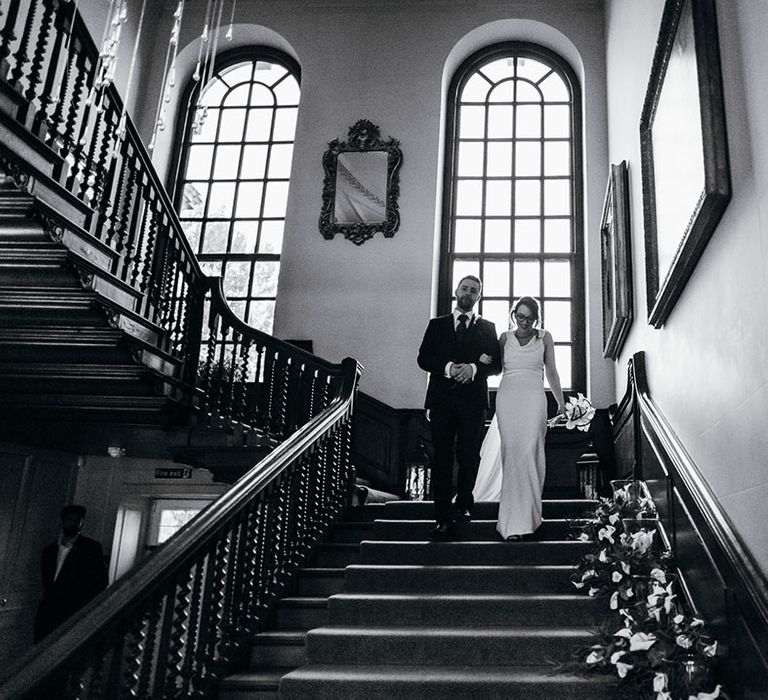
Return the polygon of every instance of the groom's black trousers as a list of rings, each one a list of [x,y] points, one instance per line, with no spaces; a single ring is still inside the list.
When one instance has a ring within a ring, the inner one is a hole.
[[[458,464],[457,493],[457,508],[471,510],[474,504],[473,491],[479,464],[485,408],[476,401],[467,401],[462,395],[463,393],[458,385],[448,398],[430,410],[430,418],[433,447],[432,482],[435,505],[435,518],[438,523],[453,520],[451,501],[453,495],[452,480],[454,457]]]

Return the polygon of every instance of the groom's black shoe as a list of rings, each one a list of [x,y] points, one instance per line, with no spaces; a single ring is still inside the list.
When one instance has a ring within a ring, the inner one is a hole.
[[[449,539],[453,532],[453,523],[449,521],[443,521],[437,523],[435,527],[430,532],[430,540],[444,540]]]
[[[460,508],[457,513],[456,520],[462,522],[470,522],[472,518],[471,511],[467,508]]]

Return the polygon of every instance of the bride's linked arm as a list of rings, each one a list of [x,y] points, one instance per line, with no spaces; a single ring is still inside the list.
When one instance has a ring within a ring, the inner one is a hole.
[[[546,377],[552,392],[557,402],[559,414],[564,414],[565,410],[565,403],[560,380],[559,374],[556,367],[555,359],[554,344],[550,332],[544,331],[543,339],[544,347],[544,365]]]

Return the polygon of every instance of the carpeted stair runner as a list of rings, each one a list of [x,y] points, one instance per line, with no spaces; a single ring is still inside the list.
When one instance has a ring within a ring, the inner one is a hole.
[[[580,517],[591,506],[587,501],[566,500],[544,502],[544,523],[531,541],[503,543],[495,532],[497,503],[477,503],[472,522],[458,525],[454,539],[446,542],[429,542],[433,504],[424,502],[395,502],[350,509],[346,522],[336,525],[332,541],[320,549],[317,565],[302,571],[297,595],[280,601],[277,631],[257,635],[251,652],[252,670],[224,680],[220,697],[296,700],[498,699],[567,700],[611,698],[612,688],[604,678],[588,678],[556,671],[556,663],[568,660],[575,645],[588,644],[604,610],[604,604],[574,592],[569,582],[570,571],[589,545],[567,540],[568,519]]]

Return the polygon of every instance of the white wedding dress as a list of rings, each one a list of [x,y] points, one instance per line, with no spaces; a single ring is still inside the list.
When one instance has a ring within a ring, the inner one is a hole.
[[[541,522],[541,499],[546,469],[544,446],[546,431],[546,400],[543,383],[543,358],[544,354],[543,331],[538,331],[537,336],[522,347],[511,331],[507,337],[503,358],[503,373],[496,399],[496,411],[481,448],[481,460],[473,494],[475,501],[499,501],[498,531],[503,538],[535,532]]]

